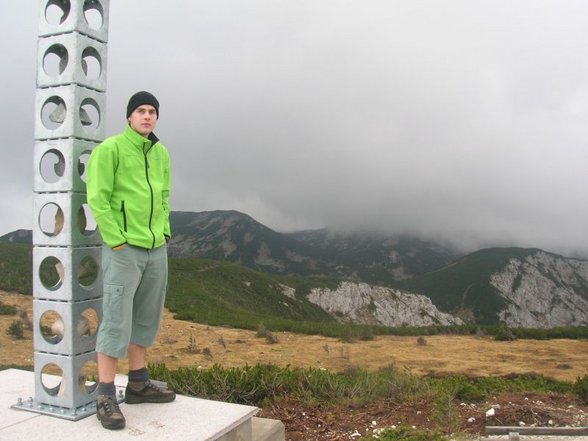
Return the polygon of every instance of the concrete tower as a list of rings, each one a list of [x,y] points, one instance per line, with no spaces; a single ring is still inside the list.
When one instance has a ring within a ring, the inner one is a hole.
[[[86,201],[85,167],[91,151],[105,136],[105,113],[107,40],[109,0],[40,0],[37,81],[35,113],[33,258],[33,297],[35,391],[34,399],[18,403],[15,407],[75,420],[95,412],[96,376],[96,331],[101,318],[101,239]]]

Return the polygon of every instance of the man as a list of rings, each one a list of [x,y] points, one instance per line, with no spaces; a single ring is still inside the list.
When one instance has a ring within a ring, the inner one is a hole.
[[[159,102],[150,92],[141,91],[131,96],[127,108],[128,125],[123,133],[108,138],[94,149],[89,160],[87,174],[87,199],[104,242],[102,256],[103,282],[103,317],[98,331],[96,348],[99,380],[97,395],[97,417],[105,429],[122,429],[125,425],[125,419],[117,403],[114,381],[119,359],[128,355],[129,369],[125,398],[127,405],[145,402],[169,402],[175,400],[175,392],[157,387],[149,381],[146,365],[146,348],[153,344],[160,325],[167,284],[167,253],[166,244],[171,235],[169,220],[170,164],[168,151],[153,133],[159,116]]]

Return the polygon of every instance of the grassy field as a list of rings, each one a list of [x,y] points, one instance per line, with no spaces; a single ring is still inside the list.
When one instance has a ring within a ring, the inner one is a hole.
[[[358,367],[372,372],[391,366],[421,375],[438,375],[457,374],[474,377],[534,373],[558,380],[572,381],[588,372],[588,341],[565,339],[498,341],[491,337],[479,336],[439,335],[420,338],[413,336],[376,336],[371,340],[356,340],[350,343],[340,338],[275,331],[270,328],[260,334],[259,330],[246,330],[229,327],[218,327],[174,319],[173,314],[166,310],[157,343],[149,351],[150,360],[155,363],[163,363],[170,368],[190,366],[210,367],[217,363],[229,367],[268,363],[285,366],[324,368],[337,372],[341,372]],[[25,331],[25,339],[15,340],[6,334],[11,323],[18,319],[18,315],[0,315],[0,364],[32,365],[32,346],[31,331]],[[15,306],[19,313],[25,311],[32,318],[32,296],[1,292],[0,297],[2,304]],[[124,361],[120,371],[126,372]]]

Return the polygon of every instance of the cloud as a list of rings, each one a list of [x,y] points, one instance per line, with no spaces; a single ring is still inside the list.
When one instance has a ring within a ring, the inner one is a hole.
[[[239,209],[278,231],[326,226],[347,229],[374,229],[453,241],[466,249],[497,245],[535,246],[562,253],[588,254],[586,231],[588,209],[583,200],[588,137],[588,60],[582,56],[587,46],[588,5],[579,1],[499,1],[407,2],[339,0],[283,2],[260,0],[204,2],[142,1],[139,15],[133,2],[111,3],[108,58],[107,132],[113,133],[123,128],[127,97],[137,90],[152,90],[162,103],[158,134],[172,153],[174,210]],[[17,12],[19,25],[8,29],[15,43],[4,56],[22,60],[2,75],[15,86],[4,91],[4,102],[25,102],[9,112],[16,128],[9,129],[7,141],[14,145],[31,144],[33,91],[30,84],[34,61],[23,58],[25,46],[30,49],[36,17]],[[23,165],[33,158],[21,148],[16,167],[3,167],[2,188],[14,181],[14,194],[28,198],[31,175]],[[17,13],[8,3],[1,12]],[[0,226],[14,228],[18,218]]]

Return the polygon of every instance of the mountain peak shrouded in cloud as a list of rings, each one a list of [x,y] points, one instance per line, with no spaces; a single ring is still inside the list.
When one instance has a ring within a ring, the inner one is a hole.
[[[539,247],[566,255],[588,256],[588,204],[584,203],[585,167],[588,161],[588,58],[582,56],[588,43],[588,3],[579,1],[487,1],[477,2],[317,1],[276,2],[269,0],[235,0],[223,2],[142,1],[140,15],[131,2],[110,2],[106,126],[109,136],[125,128],[124,112],[129,96],[137,90],[151,90],[161,102],[161,115],[156,132],[170,150],[172,161],[172,209],[190,211],[215,210],[228,207],[244,212],[278,232],[328,227],[344,231],[369,230],[446,242],[468,252],[487,246]],[[6,160],[1,163],[0,233],[32,226],[33,132],[38,6],[3,1],[0,5],[0,37],[11,43],[0,48],[4,61],[0,111]],[[152,29],[152,22],[158,22],[158,32],[146,32],[137,48],[137,29]],[[149,68],[145,70],[145,51],[149,52]]]

